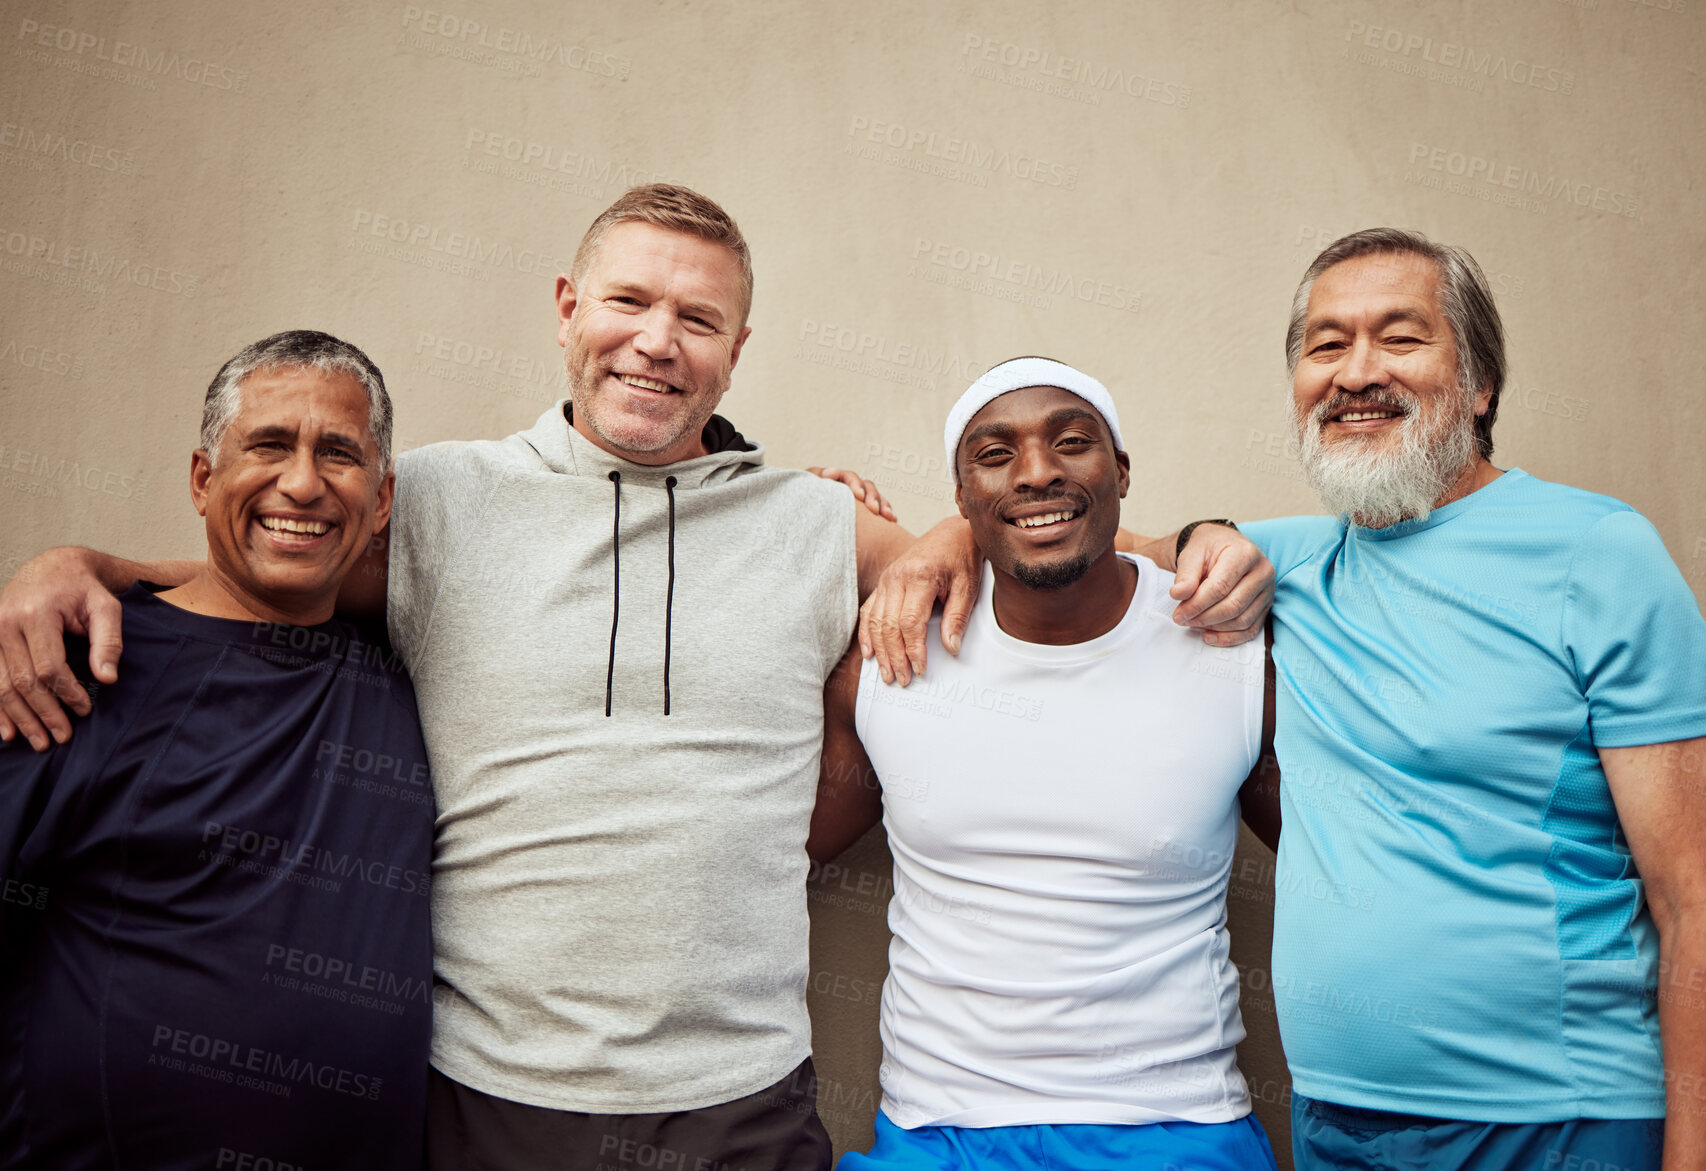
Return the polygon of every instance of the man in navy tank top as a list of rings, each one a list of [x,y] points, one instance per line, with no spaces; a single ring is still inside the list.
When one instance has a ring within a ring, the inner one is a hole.
[[[432,992],[428,889],[434,809],[413,691],[380,631],[332,619],[338,588],[391,512],[391,406],[380,372],[360,350],[326,334],[295,330],[252,344],[224,365],[209,388],[190,476],[192,501],[206,522],[207,556],[177,589],[136,585],[121,596],[126,673],[114,684],[83,679],[95,700],[76,737],[39,755],[21,741],[0,749],[0,1034],[0,1165],[59,1168],[412,1168],[420,1165]]]

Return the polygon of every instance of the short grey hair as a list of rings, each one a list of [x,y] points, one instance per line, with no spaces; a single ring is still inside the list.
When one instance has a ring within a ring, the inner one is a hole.
[[[1485,274],[1474,258],[1463,248],[1432,242],[1420,233],[1385,227],[1364,230],[1339,238],[1319,254],[1306,271],[1294,297],[1286,341],[1287,372],[1293,376],[1300,361],[1308,302],[1316,279],[1329,268],[1345,261],[1373,254],[1413,254],[1433,261],[1440,273],[1439,305],[1451,328],[1457,350],[1459,385],[1472,394],[1489,387],[1491,392],[1487,411],[1474,420],[1475,446],[1481,458],[1489,458],[1493,451],[1492,430],[1507,372],[1504,329]]]
[[[730,250],[740,268],[739,323],[733,323],[737,331],[749,317],[753,292],[753,274],[749,247],[733,218],[714,200],[690,188],[665,182],[631,187],[593,221],[585,233],[573,259],[569,276],[578,288],[608,232],[620,222],[642,222],[670,231],[694,236]]]
[[[246,346],[222,366],[207,390],[201,422],[200,444],[214,464],[224,437],[241,410],[241,383],[257,371],[308,367],[324,374],[345,373],[358,380],[368,396],[368,431],[378,450],[380,474],[390,469],[394,411],[380,370],[362,350],[329,334],[308,330],[293,330],[276,334]]]

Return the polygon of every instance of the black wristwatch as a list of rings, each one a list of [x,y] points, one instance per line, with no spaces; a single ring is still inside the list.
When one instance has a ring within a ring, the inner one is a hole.
[[[1237,532],[1237,527],[1233,520],[1222,518],[1193,521],[1180,530],[1175,549],[1175,565],[1186,546],[1193,532],[1198,526],[1207,524],[1227,526]]]

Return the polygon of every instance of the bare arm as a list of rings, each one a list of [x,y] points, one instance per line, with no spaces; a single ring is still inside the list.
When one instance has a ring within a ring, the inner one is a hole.
[[[1706,986],[1706,737],[1638,747],[1598,749],[1622,829],[1646,889],[1647,902],[1660,938],[1659,1018],[1667,1104],[1662,1171],[1697,1171],[1706,1166],[1706,1001],[1690,992]]]
[[[915,543],[915,536],[890,519],[883,519],[862,507],[857,507],[855,513],[856,522],[855,531],[859,597],[862,603],[871,593],[884,573],[900,554]]]
[[[1268,848],[1277,852],[1281,826],[1280,788],[1281,774],[1274,748],[1275,716],[1275,676],[1271,650],[1272,634],[1270,628],[1266,634],[1266,652],[1264,658],[1264,706],[1261,750],[1258,761],[1241,788],[1239,797],[1243,819],[1253,832]]]
[[[881,819],[880,785],[855,729],[855,709],[862,659],[854,644],[831,674],[824,688],[825,729],[818,790],[807,843],[808,855],[816,862],[827,862],[843,852]]]
[[[104,683],[116,683],[122,650],[122,610],[115,596],[141,580],[172,587],[184,585],[203,567],[201,562],[182,560],[134,561],[82,547],[53,548],[26,562],[0,594],[0,741],[10,741],[21,732],[37,752],[70,739],[73,730],[66,708],[80,716],[90,713],[90,699],[65,660],[64,636],[71,633],[89,638],[89,665],[93,677]],[[386,600],[388,528],[376,533],[340,588],[337,613],[348,618],[383,615]]]
[[[0,739],[9,742],[21,732],[37,752],[70,739],[71,725],[65,706],[80,716],[89,714],[90,699],[65,660],[64,636],[68,633],[86,637],[90,642],[89,665],[95,680],[115,683],[122,646],[122,613],[115,595],[142,579],[174,587],[185,583],[201,568],[198,562],[166,560],[141,563],[79,547],[56,547],[28,560],[0,593]]]
[[[863,654],[876,657],[883,680],[905,684],[926,668],[925,631],[936,602],[943,601],[942,637],[944,646],[956,655],[981,582],[981,560],[967,522],[955,516],[939,523],[895,560],[862,608],[859,638]],[[1147,539],[1119,529],[1114,548],[1143,554],[1177,576],[1170,594],[1178,602],[1173,621],[1202,631],[1205,643],[1218,646],[1238,645],[1258,637],[1272,603],[1274,576],[1272,567],[1252,543],[1225,525],[1199,524],[1175,567],[1175,535]]]

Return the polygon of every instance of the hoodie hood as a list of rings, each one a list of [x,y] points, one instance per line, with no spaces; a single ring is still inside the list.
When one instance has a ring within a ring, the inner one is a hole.
[[[623,484],[639,487],[663,487],[665,479],[674,477],[676,488],[689,489],[725,482],[744,472],[763,467],[764,455],[761,445],[748,441],[724,417],[714,414],[701,433],[708,454],[664,465],[643,465],[613,455],[585,438],[572,426],[572,403],[564,398],[542,414],[531,429],[519,433],[519,437],[535,450],[550,470],[562,474],[602,479],[617,471]]]

